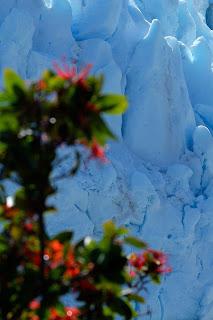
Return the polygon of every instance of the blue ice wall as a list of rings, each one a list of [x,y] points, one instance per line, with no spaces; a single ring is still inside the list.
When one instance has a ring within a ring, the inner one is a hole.
[[[213,46],[212,15],[208,0],[29,0],[0,0],[0,69],[11,66],[27,79],[36,78],[45,67],[52,65],[52,61],[59,60],[64,56],[81,67],[89,62],[93,64],[93,74],[105,73],[105,91],[122,93],[127,95],[129,102],[129,109],[123,117],[108,117],[107,121],[121,140],[117,143],[109,143],[107,154],[111,162],[104,166],[94,162],[82,167],[78,177],[66,180],[59,184],[59,194],[54,200],[60,207],[60,213],[47,223],[50,233],[66,227],[75,229],[77,238],[87,234],[100,235],[101,225],[105,219],[113,218],[117,223],[124,223],[136,234],[147,240],[151,245],[168,253],[174,272],[165,278],[161,287],[155,287],[149,290],[148,303],[152,311],[151,320],[213,320],[213,280],[212,276],[213,258],[213,112],[213,73],[212,68]]]

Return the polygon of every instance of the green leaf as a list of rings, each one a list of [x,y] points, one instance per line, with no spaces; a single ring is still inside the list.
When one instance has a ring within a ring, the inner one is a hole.
[[[56,235],[56,237],[55,235],[53,239],[57,239],[58,240],[62,243],[64,243],[70,241],[71,241],[72,237],[73,237],[73,233],[70,231],[66,231],[62,232]]]
[[[114,236],[116,233],[116,227],[113,221],[110,220],[110,221],[105,222],[103,226],[105,236],[110,237]]]
[[[6,153],[8,147],[7,144],[0,142],[0,157],[4,156]]]
[[[118,115],[124,113],[126,110],[128,105],[127,100],[125,97],[126,96],[116,95],[105,95],[98,99],[98,101],[101,105],[101,111],[106,113],[111,114]]]
[[[93,117],[92,122],[92,130],[93,136],[101,145],[105,145],[106,141],[109,139],[117,140],[115,136],[108,127],[104,120],[99,117]]]
[[[18,208],[23,209],[25,210],[27,206],[27,202],[25,190],[24,188],[20,188],[20,190],[19,188],[15,194],[15,203]]]
[[[129,237],[125,237],[124,241],[125,243],[137,248],[142,249],[146,248],[147,247],[146,243],[139,239],[135,237],[131,237],[133,236]]]
[[[17,73],[10,69],[6,69],[4,73],[4,84],[6,91],[10,92],[8,93],[12,93],[14,92],[14,88],[17,87],[21,88],[23,91],[25,88],[25,83]]]
[[[116,226],[112,220],[108,220],[110,221],[105,222],[103,226],[104,232],[105,237],[110,238],[116,236],[122,236],[127,234],[128,232],[128,230],[126,228],[122,227],[116,227]]]
[[[48,87],[49,90],[54,90],[52,91],[57,90],[63,88],[64,84],[64,80],[61,78],[56,76],[54,77],[53,77],[49,80]]]
[[[130,305],[127,301],[125,301],[120,298],[114,297],[109,305],[110,308],[114,311],[121,315],[123,315],[126,320],[132,319],[134,313]]]
[[[93,95],[99,95],[103,86],[103,84],[104,80],[103,75],[101,75],[94,77],[95,76],[90,76],[87,78],[87,82],[89,86],[91,91],[92,91]]]
[[[127,234],[129,233],[127,232],[129,232],[127,228],[123,227],[119,227],[118,229],[117,227],[117,233],[119,236],[123,236]]]
[[[136,294],[128,294],[127,297],[130,301],[134,301],[144,304],[145,303],[145,299],[142,297]]]
[[[48,82],[49,80],[50,79],[56,76],[56,73],[51,70],[45,70],[42,75],[42,80],[45,80],[43,81]]]
[[[109,307],[105,306],[103,308],[103,315],[104,315],[106,319],[113,320],[114,318],[114,313],[113,312]]]
[[[2,113],[2,108],[5,108],[9,106],[10,104],[11,95],[9,94],[7,93],[9,92],[0,92],[0,103],[1,111]]]
[[[4,237],[2,235],[0,238],[0,253],[2,254],[4,252],[8,251],[8,244],[6,243],[6,239],[2,238]]]
[[[160,284],[161,282],[161,280],[159,274],[154,274],[154,272],[151,276],[152,281],[157,284]]]
[[[18,128],[19,128],[19,124],[17,118],[14,114],[10,113],[4,114],[4,113],[0,115],[0,132],[9,132],[7,131],[17,132]]]

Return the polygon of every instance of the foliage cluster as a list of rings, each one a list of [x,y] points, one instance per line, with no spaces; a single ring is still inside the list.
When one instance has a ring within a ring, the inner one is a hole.
[[[44,218],[47,213],[57,209],[48,205],[47,198],[57,192],[55,181],[76,173],[80,165],[81,153],[76,151],[76,163],[72,164],[65,175],[52,177],[53,169],[67,159],[56,152],[60,146],[75,146],[81,144],[89,151],[89,158],[97,158],[105,163],[104,144],[114,137],[103,119],[103,114],[119,114],[125,111],[127,103],[123,96],[101,94],[102,78],[88,76],[89,66],[77,74],[76,69],[65,66],[63,70],[56,64],[55,71],[47,70],[40,80],[27,83],[11,70],[6,70],[5,75],[4,88],[0,95],[0,176],[1,180],[0,205],[0,316],[0,320],[61,320],[94,320],[112,320],[118,315],[125,319],[135,318],[134,302],[145,303],[142,294],[148,280],[159,282],[161,274],[170,271],[166,266],[166,256],[160,252],[148,249],[145,243],[138,239],[128,236],[126,228],[118,228],[111,222],[105,223],[103,237],[98,241],[88,237],[75,244],[72,240],[72,232],[65,231],[51,238],[46,231]],[[8,198],[4,188],[5,178],[17,184],[17,192]],[[75,307],[64,305],[62,297],[67,294],[71,294],[77,303]],[[126,256],[125,245],[135,247],[143,252]]]

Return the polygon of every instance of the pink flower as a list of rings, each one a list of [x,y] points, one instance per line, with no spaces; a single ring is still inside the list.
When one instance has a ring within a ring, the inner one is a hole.
[[[162,252],[151,249],[149,249],[139,254],[134,253],[130,256],[129,261],[131,266],[132,266],[139,271],[143,271],[147,273],[152,272],[160,273],[160,274],[172,272],[171,268],[167,266],[167,256]]]
[[[58,76],[65,80],[73,79],[73,78],[77,76],[77,73],[76,66],[69,67],[68,65],[64,64],[64,69],[60,68],[58,64],[56,63],[54,63],[54,68]]]
[[[92,67],[92,64],[87,64],[85,68],[83,68],[77,76],[77,81],[81,81],[86,79],[87,78]]]
[[[132,270],[129,272],[129,274],[131,278],[135,278],[136,274],[136,272]]]
[[[54,68],[58,76],[65,80],[70,80],[74,83],[85,86],[85,81],[88,76],[92,66],[91,64],[88,64],[86,67],[81,70],[79,74],[78,75],[76,66],[69,66],[65,63],[63,64],[63,68],[62,68],[56,63],[54,63]]]
[[[158,273],[162,273],[161,274],[165,273],[169,273],[173,270],[171,268],[167,266],[167,257],[163,252],[151,249],[149,249],[143,253],[148,259],[148,255],[151,255],[153,259],[153,261],[152,261],[156,266],[156,270],[154,270]]]

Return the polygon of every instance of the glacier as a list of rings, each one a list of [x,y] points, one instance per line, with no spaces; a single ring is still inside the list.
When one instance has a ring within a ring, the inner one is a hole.
[[[36,79],[46,67],[51,67],[53,61],[60,61],[64,57],[82,69],[88,62],[93,64],[93,74],[105,74],[104,91],[126,94],[129,102],[128,111],[122,116],[105,118],[110,126],[119,138],[117,142],[110,142],[107,149],[107,155],[110,161],[106,166],[95,162],[83,165],[78,175],[73,179],[66,179],[58,184],[59,193],[53,200],[61,211],[47,222],[48,232],[55,232],[65,228],[74,228],[77,239],[89,233],[97,238],[100,234],[102,222],[109,218],[120,224],[124,224],[136,235],[143,238],[153,247],[167,252],[173,269],[172,273],[164,278],[161,286],[151,287],[148,292],[147,303],[152,312],[147,318],[153,320],[213,320],[213,280],[212,276],[213,256],[213,84],[212,60],[213,56],[213,1],[205,0],[0,0],[0,65],[1,75],[5,67],[12,67],[26,79]],[[71,158],[64,166],[70,166]]]

